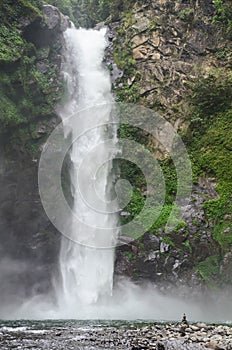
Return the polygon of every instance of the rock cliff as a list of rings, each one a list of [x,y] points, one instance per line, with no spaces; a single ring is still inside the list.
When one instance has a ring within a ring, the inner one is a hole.
[[[0,73],[1,77],[0,90],[1,107],[0,128],[0,227],[1,237],[0,247],[1,263],[1,281],[0,292],[2,305],[6,299],[18,296],[47,291],[51,286],[51,277],[56,269],[59,247],[59,235],[48,219],[41,205],[38,188],[38,164],[41,148],[50,132],[52,131],[59,121],[55,111],[55,106],[63,93],[63,84],[60,76],[61,60],[61,52],[63,44],[63,32],[69,24],[68,19],[60,13],[58,9],[49,5],[43,6],[40,11],[29,3],[21,2],[16,6],[8,1],[1,5],[1,12],[2,22],[0,29],[3,33],[0,54]],[[13,48],[9,48],[10,40]],[[16,291],[14,285],[18,286]],[[13,35],[12,39],[9,35]],[[10,291],[13,295],[9,295]]]
[[[119,275],[124,274],[139,282],[144,279],[151,280],[161,288],[165,290],[185,285],[203,290],[208,286],[228,285],[231,278],[228,273],[231,262],[231,212],[230,205],[232,189],[228,174],[232,172],[231,167],[224,166],[232,160],[227,143],[230,143],[228,133],[231,116],[231,66],[231,12],[226,12],[231,7],[226,0],[220,9],[210,0],[172,2],[163,0],[154,1],[137,2],[121,14],[117,20],[110,23],[110,52],[108,56],[108,64],[112,72],[113,84],[117,100],[142,104],[157,112],[171,123],[181,136],[187,148],[192,163],[194,187],[190,201],[182,221],[173,232],[165,234],[162,219],[147,232],[143,237],[129,245],[119,248],[116,261],[116,270]],[[152,151],[161,164],[167,184],[167,198],[164,212],[168,210],[171,200],[175,195],[176,186],[175,171],[169,155],[160,142],[148,135],[141,135],[135,130],[123,130],[119,133],[141,142]],[[129,175],[135,190],[139,188],[143,193],[144,185],[141,175],[124,165],[121,173]],[[141,207],[142,199],[137,197],[131,206],[127,207],[129,218],[133,218],[135,207]],[[218,15],[222,8],[228,18]]]

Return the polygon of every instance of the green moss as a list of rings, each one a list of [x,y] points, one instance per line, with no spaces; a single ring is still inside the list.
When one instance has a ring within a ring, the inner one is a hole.
[[[164,205],[158,218],[151,228],[150,232],[154,232],[155,231],[159,228],[164,228],[170,215],[172,209],[172,205],[166,205],[168,204]]]
[[[175,244],[171,238],[172,237],[167,236],[163,236],[162,234],[162,241],[172,247],[176,246],[175,245]],[[168,253],[169,252],[165,252],[164,254]]]
[[[189,241],[190,240],[187,240],[182,243],[183,245],[184,246],[188,249],[189,253],[192,253],[192,247]]]
[[[196,266],[196,270],[198,271],[202,278],[206,283],[212,287],[216,287],[217,286],[217,282],[219,275],[220,269],[220,265],[218,259],[219,258],[215,255],[209,257],[208,258],[201,262]]]
[[[116,41],[115,39],[114,44],[114,61],[118,67],[124,72],[123,78],[119,82],[118,86],[116,88],[116,100],[122,102],[130,102],[134,103],[140,101],[139,84],[140,78],[140,74],[137,70],[136,61],[133,57],[132,50],[132,43],[131,39],[133,35],[132,25],[133,23],[133,18],[132,13],[130,10],[129,12],[125,12],[123,17],[121,20],[121,25],[117,33]],[[132,83],[128,83],[128,82],[132,77],[133,79]]]
[[[213,287],[217,286],[221,278],[219,272],[221,258],[232,246],[231,226],[232,208],[232,152],[231,127],[232,113],[231,104],[232,98],[231,79],[231,69],[215,69],[206,76],[201,72],[193,88],[193,93],[191,99],[192,106],[191,111],[191,124],[190,126],[191,136],[186,139],[189,153],[192,163],[192,167],[195,183],[200,176],[204,178],[211,177],[217,185],[215,189],[218,194],[218,198],[212,199],[204,202],[203,207],[205,214],[205,219],[210,222],[212,226],[211,233],[214,239],[218,244],[220,248],[220,254],[209,257],[204,261],[199,263],[196,268],[206,283]],[[191,254],[191,247],[187,240],[184,244],[188,249]]]
[[[128,84],[126,84],[119,88],[117,88],[117,96],[116,98],[117,102],[122,102],[135,103],[139,101],[140,97],[139,91],[139,87],[137,83],[133,83],[135,84],[128,86]]]
[[[122,217],[122,223],[125,224],[129,222],[135,218],[141,211],[144,206],[145,202],[145,198],[144,197],[141,193],[139,189],[135,187],[132,187],[132,190],[130,202],[126,206],[123,210],[130,213],[130,216],[128,217]]]
[[[132,252],[125,252],[125,255],[131,260],[135,258],[135,257]]]
[[[48,69],[44,75],[36,68],[36,51],[29,44],[31,56],[25,55],[19,60],[17,65],[12,66],[8,71],[0,71],[0,98],[4,107],[4,111],[1,116],[2,124],[1,132],[5,132],[7,128],[23,123],[27,123],[38,117],[47,116],[53,114],[55,104],[62,94],[63,90],[62,83],[57,83],[57,76],[58,72],[48,61],[47,65]]]
[[[202,155],[200,160],[201,162],[201,167],[207,171],[215,175],[219,179],[219,183],[217,188],[221,195],[227,195],[228,192],[232,193],[232,176],[231,178],[232,170],[232,143],[231,128],[232,110],[230,110],[225,113],[220,113],[215,116],[212,124],[208,127],[207,131],[201,139],[200,144],[200,148]],[[232,92],[231,95],[232,98]]]
[[[0,133],[15,133],[27,149],[37,148],[37,141],[30,142],[26,145],[23,140],[22,135],[18,133],[16,127],[23,126],[26,130],[26,126],[31,124],[37,118],[43,118],[53,114],[54,106],[61,96],[63,91],[62,83],[58,83],[58,68],[53,65],[49,59],[49,52],[51,49],[44,48],[37,51],[35,47],[32,43],[25,40],[20,29],[20,18],[29,18],[31,22],[36,19],[43,19],[40,10],[43,1],[37,0],[28,1],[26,0],[19,0],[16,4],[9,0],[0,3],[0,59],[1,63],[0,72],[0,93],[1,113],[0,117],[1,125]],[[37,63],[41,58],[42,50],[48,50],[48,59],[42,61],[46,65],[47,71],[43,74],[37,68]]]
[[[14,23],[18,22],[18,19],[22,17],[25,18],[25,17],[31,19],[29,20],[33,20],[37,18],[42,18],[41,10],[42,2],[41,0],[19,0],[15,2],[13,4],[11,0],[5,0],[0,3],[0,17],[3,23]]]
[[[101,0],[97,1],[89,0],[47,0],[46,2],[53,5],[58,7],[61,11],[63,13],[69,16],[74,23],[78,26],[87,27],[85,28],[93,27],[100,22],[109,20],[109,15],[113,20],[117,20],[122,12],[128,11],[133,5],[135,1],[129,0]]]
[[[221,61],[228,61],[228,63],[231,59],[231,50],[226,46],[218,48],[214,55],[215,55],[216,58]]]
[[[211,71],[205,76],[204,72],[200,72],[196,80],[192,86],[191,96],[190,100],[191,110],[191,119],[193,123],[194,121],[193,127],[200,123],[204,126],[208,127],[208,123],[213,115],[219,112],[224,112],[232,107],[232,71],[223,69],[211,69]]]
[[[213,236],[220,246],[224,253],[231,247],[232,243],[231,235],[223,231],[230,226],[225,221],[225,215],[232,215],[232,208],[231,204],[232,196],[232,147],[231,126],[232,114],[231,103],[232,99],[231,76],[231,71],[226,72],[219,70],[205,80],[200,80],[194,89],[195,93],[193,97],[194,105],[198,112],[199,122],[193,121],[192,126],[193,139],[190,145],[190,153],[195,177],[201,176],[214,178],[217,185],[215,189],[219,193],[219,198],[207,201],[203,205],[206,217],[213,223]],[[197,129],[197,124],[202,127]]]
[[[165,181],[166,191],[166,203],[170,205],[171,204],[173,203],[173,199],[175,198],[177,187],[177,176],[175,167],[170,157],[166,159],[160,161],[160,165],[162,170]]]
[[[179,222],[173,231],[173,232],[178,233],[179,233],[180,229],[182,231],[184,229],[186,229],[186,236],[188,232],[188,226],[186,222],[184,221],[180,221],[182,222]]]
[[[136,73],[136,62],[134,58],[132,56],[132,50],[130,41],[129,40],[123,43],[123,50],[122,48],[122,44],[116,44],[114,50],[114,61],[120,69],[124,70],[124,71],[128,76],[134,73]]]
[[[32,159],[33,157],[37,158],[40,152],[40,148],[42,144],[44,144],[48,136],[44,135],[39,135],[36,131],[37,126],[36,122],[34,123],[32,122],[30,123],[19,124],[17,128],[14,128],[12,132],[8,134],[8,141],[7,148],[13,150],[11,149],[17,149],[17,152],[19,152],[22,154],[29,155]]]
[[[189,23],[193,23],[192,22],[194,15],[194,9],[192,8],[187,8],[183,10],[182,10],[178,13],[178,17],[182,20]]]
[[[2,91],[0,91],[0,100],[1,110],[0,115],[1,129],[5,129],[9,127],[14,127],[20,124],[25,122],[26,120],[19,112],[14,102],[4,95]]]
[[[0,62],[14,62],[18,60],[22,55],[24,51],[26,44],[25,40],[23,39],[22,34],[20,30],[19,21],[22,18],[28,18],[32,21],[38,18],[43,18],[40,10],[37,6],[41,6],[41,1],[37,1],[19,0],[13,4],[11,0],[5,0],[0,3]]]
[[[225,29],[228,38],[232,39],[232,14],[231,1],[229,0],[214,0],[213,3],[215,9],[215,13],[213,19],[213,23],[217,23],[222,24]]]
[[[67,0],[51,0],[47,1],[43,1],[46,2],[48,4],[55,6],[64,14],[72,18],[73,20],[73,9],[75,5],[76,2],[77,4],[77,1]]]
[[[5,62],[13,62],[17,60],[21,57],[25,44],[24,40],[22,39],[21,34],[17,28],[12,26],[9,31],[9,29],[6,25],[2,24],[1,26],[0,24],[0,61]]]

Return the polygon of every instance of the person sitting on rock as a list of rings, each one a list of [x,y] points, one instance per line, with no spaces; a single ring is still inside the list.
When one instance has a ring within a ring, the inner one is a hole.
[[[180,330],[181,336],[185,336],[185,329],[188,328],[189,324],[186,317],[186,314],[184,313],[180,326]]]
[[[186,315],[184,312],[183,317],[181,322],[183,322],[181,323],[186,325],[189,326],[189,324],[186,317]]]

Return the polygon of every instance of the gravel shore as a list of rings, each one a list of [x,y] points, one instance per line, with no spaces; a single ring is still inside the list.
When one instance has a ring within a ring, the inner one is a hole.
[[[188,322],[174,323],[150,323],[114,321],[103,322],[99,321],[92,322],[92,321],[79,322],[74,320],[66,321],[59,320],[57,321],[29,321],[7,322],[0,327],[0,350],[7,350],[11,349],[20,350],[84,350],[100,350],[104,349],[111,350],[195,350],[204,350],[208,349],[221,350],[232,350],[232,325],[212,325],[201,323],[188,324]]]
[[[232,328],[228,326],[224,325],[212,326],[214,325],[207,325],[203,323],[189,325],[183,324],[178,325],[168,324],[162,326],[160,325],[149,326],[144,328],[137,332],[136,338],[131,340],[132,350],[138,349],[173,350],[191,349],[193,350],[208,349],[215,349],[232,350]]]
[[[128,330],[119,328],[120,329],[105,329],[101,331],[95,330],[84,339],[83,338],[83,343],[93,344],[105,348],[109,348],[126,349],[137,350],[141,349],[156,350],[202,350],[206,349],[223,350],[232,350],[232,327],[224,325],[208,325],[204,323],[190,324],[190,325],[179,323],[181,324],[158,324],[150,325],[145,327]]]

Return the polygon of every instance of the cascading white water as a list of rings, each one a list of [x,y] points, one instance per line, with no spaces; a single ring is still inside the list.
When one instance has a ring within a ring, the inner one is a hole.
[[[61,245],[60,260],[60,268],[62,280],[62,290],[59,296],[59,302],[64,308],[73,310],[76,306],[94,304],[103,297],[109,297],[112,292],[114,263],[114,249],[105,249],[114,245],[117,234],[116,230],[106,230],[110,226],[115,226],[117,215],[108,213],[110,186],[113,182],[112,167],[112,160],[115,150],[103,143],[107,139],[111,139],[116,149],[117,139],[117,132],[115,127],[107,127],[111,121],[111,109],[110,105],[113,101],[111,93],[111,85],[109,72],[105,69],[102,62],[107,44],[106,35],[106,29],[96,30],[77,29],[73,27],[67,30],[65,34],[66,46],[64,72],[68,88],[68,100],[60,113],[65,127],[67,118],[73,115],[71,129],[65,131],[73,133],[74,128],[82,129],[82,134],[78,139],[73,141],[70,153],[72,164],[71,177],[73,204],[73,211],[79,219],[78,224],[74,222],[70,239],[63,237]],[[97,117],[100,126],[94,127],[94,122]]]

